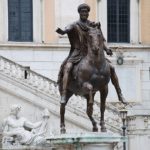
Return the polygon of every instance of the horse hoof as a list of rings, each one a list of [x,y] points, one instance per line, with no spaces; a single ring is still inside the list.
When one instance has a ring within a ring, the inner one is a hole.
[[[125,105],[127,105],[130,104],[126,101],[122,101],[122,103]]]
[[[128,103],[125,99],[121,93],[119,96],[119,101],[125,105],[128,105]]]
[[[102,127],[104,128],[101,128],[101,132],[107,132],[107,131],[106,127]]]
[[[60,132],[62,133],[60,134],[65,134],[66,133],[66,129],[65,128],[61,128]]]
[[[98,128],[96,127],[94,127],[93,130],[93,132],[98,132]]]

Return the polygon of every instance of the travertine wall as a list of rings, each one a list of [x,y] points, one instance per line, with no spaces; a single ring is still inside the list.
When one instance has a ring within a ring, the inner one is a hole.
[[[141,5],[141,42],[145,44],[150,44],[150,0],[142,0],[140,1]]]
[[[44,39],[42,40],[46,43],[48,43],[55,42],[57,38],[57,36],[55,30],[56,29],[55,22],[55,0],[44,0],[43,3],[43,23],[44,21],[43,27],[43,31],[44,29],[43,33]]]
[[[77,10],[77,6],[82,3],[86,3],[90,5],[91,9],[90,15],[89,18],[90,20],[97,21],[97,20],[101,22],[102,30],[105,37],[107,40],[107,1],[87,0],[41,0],[33,0],[33,42],[38,43],[43,43],[41,42],[50,43],[56,43],[60,41],[59,35],[55,33],[56,28],[59,27],[63,28],[70,23],[74,21],[78,20],[79,16]],[[149,12],[150,6],[150,1],[148,0],[132,0],[130,4],[130,43],[137,43],[141,42],[145,44],[150,44],[150,10]],[[1,0],[0,3],[0,42],[8,42],[8,0]]]
[[[89,19],[93,21],[96,21],[97,15],[97,0],[85,0],[85,4],[86,3],[90,6],[91,10],[89,15]]]

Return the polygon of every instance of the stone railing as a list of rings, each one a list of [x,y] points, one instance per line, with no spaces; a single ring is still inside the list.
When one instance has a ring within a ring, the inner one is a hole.
[[[1,56],[0,57],[0,69],[1,73],[3,73],[11,77],[15,80],[17,80],[22,81],[30,86],[34,87],[42,92],[49,94],[56,95],[54,96],[59,97],[59,93],[58,91],[56,82],[51,80],[50,79],[43,76],[42,75],[35,72],[31,70],[30,69],[29,67],[25,67],[10,60]]]
[[[32,87],[30,88],[34,88],[44,94],[52,96],[59,101],[57,102],[59,103],[60,96],[59,94],[58,87],[56,82],[49,79],[31,70],[30,69],[29,67],[25,67],[14,62],[2,56],[0,56],[0,73],[2,73],[10,77],[18,82],[22,82],[26,85]],[[117,108],[112,105],[111,103],[107,103],[107,107],[105,113],[106,119],[106,123],[110,128],[114,128],[118,130],[118,132],[121,128],[121,121]],[[78,96],[72,96],[70,101],[68,103],[67,107],[69,107],[73,108],[74,112],[78,114],[80,111],[80,115],[84,115],[82,116],[85,117],[86,107],[86,101],[85,99]],[[99,120],[100,116],[100,104],[97,102],[95,102],[94,107],[94,114],[93,114],[96,119]]]

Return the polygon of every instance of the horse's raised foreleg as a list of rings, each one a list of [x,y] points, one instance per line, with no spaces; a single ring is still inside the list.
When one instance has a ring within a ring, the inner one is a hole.
[[[88,97],[89,103],[93,104],[94,100],[93,102],[94,98],[93,100],[93,86],[88,82],[84,82],[83,84],[83,88],[89,91],[89,99]]]
[[[60,129],[61,127],[60,131],[62,134],[66,133],[65,124],[65,107],[69,99],[73,94],[71,92],[67,91],[66,96],[66,102],[62,103],[62,102],[61,100],[60,111]]]
[[[107,131],[105,125],[104,116],[105,108],[106,98],[108,94],[108,86],[109,85],[105,86],[105,88],[100,91],[101,101],[100,112],[101,110],[101,117],[100,122],[101,128],[101,132],[106,132]]]
[[[90,103],[91,96],[90,98],[89,94],[87,97],[86,95],[87,103],[87,111],[86,112],[88,116],[92,123],[93,127],[93,132],[97,132],[98,130],[97,124],[92,115],[93,115],[93,103]],[[94,98],[95,92],[93,95],[92,93],[92,98],[93,100],[92,101],[94,102]]]

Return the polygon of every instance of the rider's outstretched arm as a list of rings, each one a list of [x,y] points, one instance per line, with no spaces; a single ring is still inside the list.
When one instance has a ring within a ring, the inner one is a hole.
[[[67,34],[73,29],[73,24],[69,25],[66,27],[65,28],[63,31],[61,28],[57,28],[56,31],[57,33],[62,35]]]

